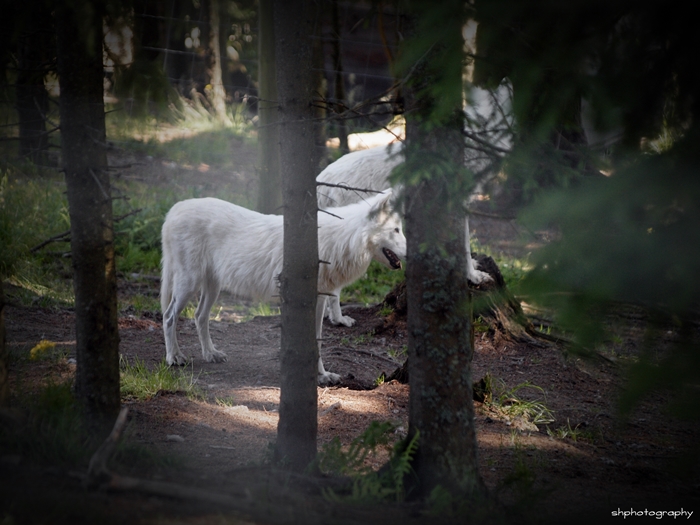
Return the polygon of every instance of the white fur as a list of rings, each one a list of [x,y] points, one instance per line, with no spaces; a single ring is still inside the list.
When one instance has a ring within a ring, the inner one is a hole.
[[[353,152],[345,155],[329,165],[318,175],[317,181],[349,187],[382,191],[390,187],[389,179],[393,169],[404,161],[403,150],[403,143],[399,143]],[[319,206],[337,206],[355,202],[367,194],[360,191],[320,185],[318,189],[318,198]],[[487,273],[478,270],[476,262],[471,258],[469,226],[468,219],[465,219],[466,252],[467,264],[467,278],[476,285],[492,279]],[[327,314],[332,324],[350,326],[355,325],[355,319],[342,314],[339,301],[341,289],[337,289],[327,303]]]
[[[162,261],[161,302],[166,349],[166,361],[169,365],[184,364],[187,360],[177,344],[176,326],[179,315],[191,297],[199,290],[200,298],[195,314],[195,320],[204,359],[209,362],[222,362],[227,356],[214,348],[209,333],[209,312],[222,289],[240,296],[265,301],[279,294],[276,278],[282,270],[283,256],[283,216],[264,215],[215,198],[187,199],[175,204],[167,214],[162,230],[163,257]],[[319,258],[330,263],[319,266],[318,292],[328,294],[352,283],[364,274],[373,258],[391,269],[391,262],[382,250],[389,249],[401,259],[405,259],[406,241],[401,228],[401,218],[390,210],[391,190],[354,204],[330,210],[335,216],[324,213],[318,214]],[[319,347],[326,295],[319,295],[316,328]],[[319,356],[319,384],[338,382],[340,376],[325,371]]]

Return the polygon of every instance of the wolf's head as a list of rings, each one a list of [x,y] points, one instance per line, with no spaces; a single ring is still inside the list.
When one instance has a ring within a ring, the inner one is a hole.
[[[372,233],[370,239],[373,258],[390,269],[401,269],[401,261],[406,259],[406,239],[403,233],[401,216],[394,210],[392,199],[394,195],[390,189],[374,198],[369,214],[369,219],[372,224]]]

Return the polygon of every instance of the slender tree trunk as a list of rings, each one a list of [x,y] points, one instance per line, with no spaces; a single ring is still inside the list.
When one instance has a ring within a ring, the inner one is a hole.
[[[71,227],[71,248],[73,267],[75,300],[77,365],[75,390],[78,400],[83,404],[89,425],[97,431],[108,431],[118,413],[120,404],[119,385],[116,280],[113,237],[112,205],[105,147],[105,127],[103,98],[102,27],[101,2],[86,0],[66,0],[58,3],[56,11],[59,79],[61,88],[60,107],[63,165],[66,179]]]
[[[272,214],[281,212],[282,200],[279,160],[279,133],[277,103],[277,88],[275,66],[275,40],[273,10],[273,0],[259,0],[259,52],[258,105],[258,144],[260,171],[260,184],[258,204],[258,210],[262,213]]]
[[[332,57],[334,68],[335,77],[334,82],[334,97],[338,104],[344,104],[345,100],[345,92],[341,45],[341,29],[339,13],[339,0],[331,1],[333,37],[332,46]],[[349,152],[347,119],[339,119],[336,126],[340,143],[339,148],[343,155]]]
[[[9,354],[6,347],[5,331],[4,312],[5,303],[2,282],[0,278],[0,407],[6,406],[9,402],[9,385],[8,381],[9,375]]]
[[[461,2],[440,4],[445,11],[441,27],[427,26],[420,14],[427,4],[413,12],[417,42],[425,42],[427,35],[441,35],[436,44],[431,39],[421,61],[415,67],[415,78],[407,92],[406,171],[420,176],[420,183],[407,188],[406,204],[407,266],[408,345],[410,382],[409,437],[419,433],[419,447],[413,462],[418,481],[417,497],[427,497],[438,485],[459,497],[474,493],[481,485],[477,468],[477,455],[472,396],[471,364],[473,352],[471,329],[472,308],[466,269],[463,200],[465,195],[460,191],[464,151],[461,129],[463,125],[461,67]]]
[[[35,23],[21,32],[18,39],[18,66],[16,86],[17,109],[19,121],[20,155],[27,158],[36,163],[45,163],[48,150],[48,136],[46,132],[46,117],[49,107],[49,99],[44,83],[44,76],[48,69],[49,55],[51,51],[51,20],[49,14],[42,9],[38,9],[36,14]]]
[[[317,450],[317,367],[318,353],[315,322],[317,295],[318,263],[317,211],[314,157],[313,153],[315,134],[311,101],[313,92],[312,59],[312,46],[308,36],[312,34],[312,11],[310,3],[302,0],[277,0],[274,4],[278,91],[279,95],[280,143],[280,156],[285,159],[281,170],[283,190],[284,225],[284,262],[280,281],[282,328],[281,355],[281,394],[276,456],[277,461],[296,471],[304,470],[314,458]]]
[[[209,25],[210,29],[209,34],[210,64],[210,81],[211,89],[208,94],[216,119],[223,124],[230,124],[230,120],[227,115],[225,102],[226,94],[223,82],[221,56],[220,28],[219,5],[219,0],[209,0]]]

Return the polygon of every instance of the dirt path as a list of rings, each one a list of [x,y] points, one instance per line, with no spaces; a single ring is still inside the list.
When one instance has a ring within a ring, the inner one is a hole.
[[[627,423],[616,423],[615,400],[621,377],[620,368],[607,362],[591,363],[564,360],[556,348],[501,343],[486,333],[478,335],[474,363],[475,380],[488,373],[513,387],[527,381],[544,389],[544,403],[554,412],[555,422],[535,427],[511,420],[477,402],[477,424],[481,473],[489,487],[506,503],[523,505],[524,511],[534,515],[607,517],[619,507],[658,510],[698,508],[698,480],[679,477],[673,473],[674,460],[682,460],[684,452],[697,443],[697,429],[666,418],[659,407],[663,397],[641,406]],[[193,320],[180,321],[179,343],[192,358],[191,372],[205,399],[193,401],[178,393],[164,392],[148,401],[128,401],[130,420],[126,440],[180,459],[179,466],[124,472],[150,479],[169,480],[223,492],[240,486],[240,469],[265,465],[275,438],[279,397],[279,316],[257,317],[248,322],[212,321],[212,335],[215,345],[230,356],[224,364],[202,363]],[[354,308],[347,311],[359,321],[353,328],[327,326],[323,355],[327,368],[344,376],[347,386],[319,388],[319,446],[337,437],[345,444],[365,430],[373,419],[395,423],[397,439],[406,433],[408,412],[408,386],[392,382],[371,390],[357,390],[372,385],[381,372],[392,372],[407,341],[404,328],[372,334],[381,323],[374,308]],[[27,352],[40,338],[57,341],[73,352],[71,312],[11,307],[7,311],[8,340],[12,353]],[[158,319],[150,315],[138,318],[128,316],[121,318],[121,354],[128,360],[139,359],[152,366],[164,358],[164,345]],[[569,437],[551,437],[546,428],[560,436],[568,429],[576,429]],[[539,391],[524,389],[519,395],[539,397]],[[631,333],[626,348],[633,353],[635,343]],[[387,458],[381,454],[372,460],[377,467]]]

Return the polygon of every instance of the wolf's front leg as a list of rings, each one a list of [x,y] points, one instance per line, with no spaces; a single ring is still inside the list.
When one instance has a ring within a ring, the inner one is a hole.
[[[342,313],[339,300],[341,289],[338,289],[333,292],[334,295],[327,298],[327,305],[326,309],[330,322],[334,325],[342,325],[348,327],[354,326],[356,322],[352,317],[342,315]]]
[[[341,381],[341,375],[337,374],[326,371],[323,364],[322,360],[319,356],[318,365],[318,382],[319,386],[324,386],[336,384]]]
[[[203,286],[198,306],[195,313],[195,322],[202,349],[202,353],[203,357],[206,362],[222,362],[226,361],[227,357],[225,353],[215,349],[210,336],[209,327],[209,314],[212,306],[218,296],[218,291],[211,287]]]
[[[320,356],[322,341],[322,335],[323,319],[326,306],[327,296],[323,295],[319,295],[317,299],[316,312],[316,334],[319,358],[318,361],[318,384],[322,386],[339,383],[340,381],[340,375],[326,371]]]
[[[472,284],[478,285],[492,280],[491,276],[487,273],[477,269],[477,263],[472,258],[470,246],[470,234],[468,218],[465,218],[465,237],[467,272],[467,278]]]

